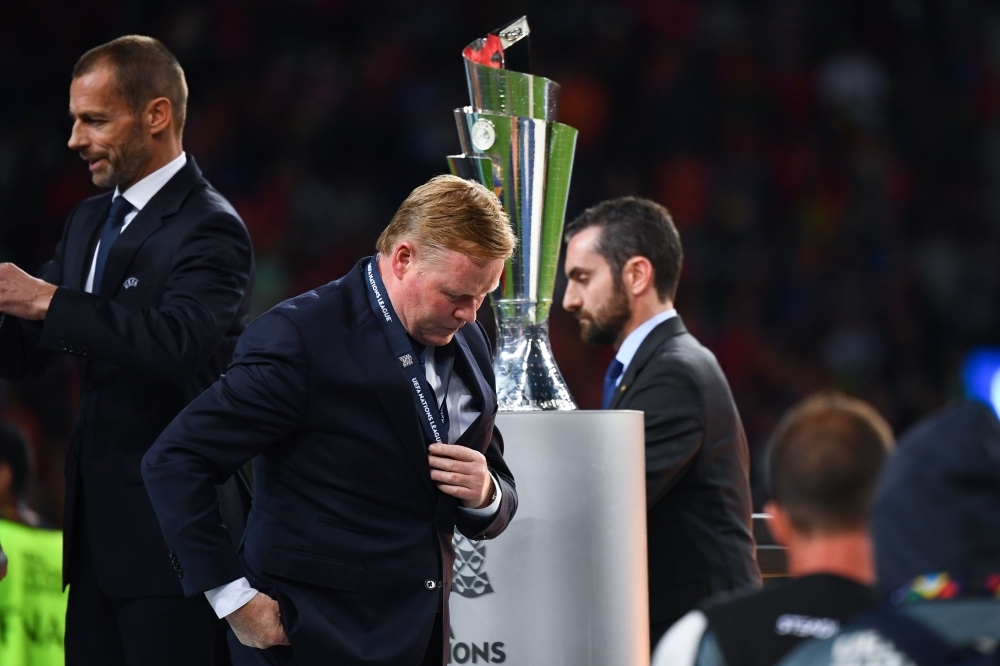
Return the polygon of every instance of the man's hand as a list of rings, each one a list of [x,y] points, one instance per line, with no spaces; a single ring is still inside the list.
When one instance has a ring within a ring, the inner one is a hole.
[[[15,265],[10,263],[0,263],[0,311],[27,320],[41,320],[45,318],[49,305],[56,290],[57,286],[30,276]]]
[[[259,591],[249,602],[226,617],[236,636],[241,643],[247,646],[259,649],[264,649],[277,645],[290,645],[281,621],[279,606],[275,600]]]
[[[479,452],[464,446],[434,443],[430,445],[428,458],[431,471],[431,477],[441,492],[459,498],[466,508],[482,508],[488,506],[493,494],[493,479],[489,472],[485,457]]]

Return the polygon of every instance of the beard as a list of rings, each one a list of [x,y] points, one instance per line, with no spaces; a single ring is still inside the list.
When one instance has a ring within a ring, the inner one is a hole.
[[[616,284],[610,299],[596,310],[592,312],[580,309],[575,315],[579,322],[581,339],[586,343],[593,345],[613,345],[617,340],[625,324],[631,315],[628,299],[621,285]]]
[[[109,188],[132,182],[147,159],[149,154],[149,149],[145,142],[141,127],[136,122],[125,141],[120,145],[109,149],[105,156],[108,165],[102,170],[92,172],[92,182],[99,187]],[[88,155],[82,155],[86,159],[94,156]]]

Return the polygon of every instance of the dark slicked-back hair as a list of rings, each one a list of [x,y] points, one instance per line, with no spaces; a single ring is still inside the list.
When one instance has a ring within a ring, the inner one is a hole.
[[[30,474],[30,461],[27,442],[22,433],[11,425],[4,423],[0,423],[0,463],[6,463],[11,467],[13,479],[12,490],[16,496],[20,496],[27,490]]]
[[[617,284],[621,284],[622,269],[628,260],[636,256],[643,256],[649,260],[654,270],[654,283],[659,298],[675,300],[683,259],[683,253],[679,234],[666,207],[647,199],[630,196],[602,202],[588,209],[566,226],[565,237],[567,243],[578,233],[592,226],[599,226],[601,231],[595,248],[609,264]]]
[[[100,67],[108,67],[113,74],[114,91],[127,102],[134,115],[138,115],[151,100],[164,96],[170,101],[177,135],[181,135],[186,117],[188,90],[183,70],[173,54],[158,40],[147,36],[130,35],[121,37],[91,49],[80,58],[73,69],[72,77],[76,79]]]
[[[869,504],[882,467],[895,443],[891,428],[873,407],[866,402],[838,394],[821,394],[807,399],[792,408],[779,423],[771,439],[769,469],[772,499],[786,511],[796,529],[806,534],[833,534],[865,527]]]

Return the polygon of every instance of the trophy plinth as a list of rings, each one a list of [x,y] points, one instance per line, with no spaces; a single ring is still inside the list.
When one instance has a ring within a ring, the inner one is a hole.
[[[529,26],[523,17],[468,45],[463,52],[472,106],[454,110],[463,154],[447,157],[451,171],[461,177],[480,182],[498,194],[518,242],[514,256],[507,261],[501,283],[491,299],[496,317],[498,347],[494,362],[500,411],[571,410],[576,408],[552,355],[549,340],[547,318],[551,307],[577,135],[576,129],[557,122],[559,85],[554,81],[508,68],[516,63],[527,68]]]

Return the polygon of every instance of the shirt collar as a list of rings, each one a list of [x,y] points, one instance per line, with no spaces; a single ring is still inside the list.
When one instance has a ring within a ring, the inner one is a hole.
[[[141,210],[164,185],[186,165],[187,159],[186,153],[182,151],[179,156],[159,169],[151,173],[132,185],[122,194],[116,186],[113,199],[121,194],[137,211]]]
[[[647,320],[630,333],[622,343],[615,357],[623,365],[622,376],[644,340],[653,329],[663,322],[677,316],[676,309],[672,308],[653,316]]]

